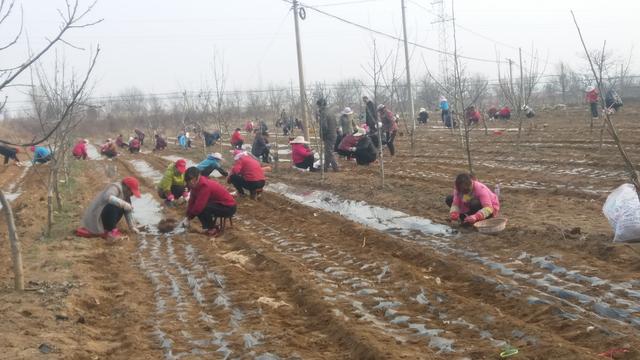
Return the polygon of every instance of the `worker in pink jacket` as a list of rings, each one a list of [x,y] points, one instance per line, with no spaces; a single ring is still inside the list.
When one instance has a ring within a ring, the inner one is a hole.
[[[485,185],[474,178],[469,174],[463,173],[456,177],[453,195],[447,196],[446,202],[450,209],[450,217],[451,221],[459,221],[464,224],[471,224],[492,217],[498,216],[500,208],[498,196],[494,193]]]

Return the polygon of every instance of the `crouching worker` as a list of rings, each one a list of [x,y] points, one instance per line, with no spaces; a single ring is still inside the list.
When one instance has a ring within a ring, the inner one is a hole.
[[[186,160],[180,159],[174,163],[170,164],[167,168],[163,177],[158,186],[158,196],[165,200],[165,205],[172,205],[174,201],[182,197],[186,200],[188,200],[189,193],[185,186],[184,174],[186,170]]]
[[[297,136],[294,140],[290,141],[292,149],[292,160],[296,168],[312,171],[318,170],[314,168],[314,152],[308,146],[309,142],[304,140],[304,136]]]
[[[86,139],[80,139],[74,146],[72,150],[72,154],[76,160],[86,160],[88,157],[87,148],[88,140]]]
[[[234,150],[234,165],[230,171],[230,173],[227,182],[233,184],[240,196],[244,196],[245,194],[244,189],[250,190],[251,199],[255,200],[257,197],[258,190],[262,190],[265,185],[266,178],[263,170],[258,160],[257,160],[245,152],[240,150]]]
[[[131,204],[131,195],[140,198],[139,181],[133,177],[126,177],[119,183],[114,183],[110,184],[98,195],[93,200],[86,210],[82,220],[81,227],[76,230],[76,235],[84,237],[93,237],[100,236],[112,241],[118,240],[121,235],[117,227],[118,223],[124,215],[129,229],[135,233],[140,232],[136,229],[132,214],[133,208]]]
[[[52,156],[53,156],[50,150],[45,147],[41,146],[32,146],[31,145],[30,150],[34,153],[32,161],[32,164],[43,164],[52,160]]]
[[[358,141],[355,147],[355,156],[357,165],[368,165],[375,161],[377,158],[378,149],[375,146],[371,138],[368,136],[366,136],[363,131],[362,135],[357,137]]]
[[[450,208],[450,217],[451,221],[459,221],[464,224],[471,224],[492,217],[498,216],[500,206],[498,197],[484,184],[476,180],[469,174],[463,173],[456,177],[453,195],[447,196],[446,203]]]
[[[222,161],[223,163],[223,158],[221,154],[216,152],[211,154],[207,156],[207,158],[198,164],[196,166],[202,176],[209,177],[212,172],[216,170],[223,176],[228,176],[228,173],[221,166]]]
[[[205,176],[201,176],[200,172],[197,167],[190,167],[185,174],[185,181],[191,192],[187,210],[187,218],[192,219],[198,217],[206,234],[210,236],[217,236],[220,232],[220,228],[214,225],[214,218],[230,218],[236,213],[236,204],[235,200],[227,190],[222,185],[215,181],[209,179]]]

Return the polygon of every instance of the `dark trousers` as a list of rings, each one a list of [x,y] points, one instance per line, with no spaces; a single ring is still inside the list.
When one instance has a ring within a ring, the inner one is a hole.
[[[35,162],[38,163],[42,164],[50,161],[51,159],[52,161],[52,155],[50,154],[42,158],[35,159]]]
[[[9,160],[12,159],[16,161],[19,161],[15,153],[13,154],[4,154],[4,163],[5,165],[8,164]]]
[[[324,167],[325,171],[331,167],[334,171],[338,171],[338,166],[334,156],[334,147],[336,140],[331,138],[324,141]]]
[[[102,152],[102,154],[109,158],[113,158],[117,156],[117,153],[114,151],[106,151]]]
[[[270,162],[269,157],[270,152],[269,148],[265,148],[261,153],[252,154],[258,158],[260,158],[263,163],[268,163]]]
[[[248,190],[253,194],[258,189],[263,188],[265,184],[265,180],[255,181],[246,181],[242,176],[238,175],[231,175],[229,178],[231,183],[234,185],[239,194],[244,194],[244,189]]]
[[[592,117],[597,118],[598,116],[598,106],[597,102],[592,102],[594,103],[590,103],[590,108],[592,116]]]
[[[394,142],[396,135],[397,131],[395,130],[393,131],[384,133],[385,137],[385,142],[389,150],[391,156],[395,155],[395,149]]]
[[[299,163],[297,163],[294,165],[298,168],[305,169],[309,169],[310,171],[314,171],[313,165],[314,161],[314,156],[312,155],[308,155],[303,161]]]
[[[340,156],[344,156],[348,158],[351,158],[355,156],[356,154],[355,152],[338,149],[337,152]]]
[[[236,210],[236,204],[230,207],[219,204],[208,204],[201,213],[197,215],[202,225],[203,229],[208,230],[214,228],[214,218],[227,218],[231,217],[235,214]]]
[[[101,220],[105,231],[108,232],[116,228],[117,224],[124,215],[124,211],[123,209],[112,204],[107,204],[103,209],[101,215]]]
[[[483,207],[479,200],[477,199],[472,199],[469,205],[469,209],[470,209],[467,213],[461,214],[460,215],[460,220],[463,221],[466,216],[473,215],[482,209]],[[445,202],[449,208],[452,206],[453,200],[453,195],[448,195],[445,200]]]
[[[183,186],[176,185],[172,185],[170,189],[170,192],[174,195],[175,199],[176,199],[180,198],[183,194],[185,190],[185,187]],[[166,198],[168,194],[163,190],[161,189],[158,189],[158,196],[163,199],[167,199]]]

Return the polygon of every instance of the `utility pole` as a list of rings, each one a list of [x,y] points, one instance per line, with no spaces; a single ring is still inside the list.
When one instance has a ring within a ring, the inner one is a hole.
[[[401,0],[402,15],[403,29],[404,41],[405,61],[406,65],[407,85],[408,93],[410,104],[410,112],[412,121],[411,142],[411,147],[412,155],[415,155],[415,138],[416,122],[414,110],[414,102],[412,94],[412,89],[410,73],[410,62],[408,50],[407,36],[406,23],[405,8],[405,4],[404,0]]]
[[[519,54],[520,74],[520,102],[519,106],[520,106],[519,112],[522,112],[522,107],[527,104],[525,104],[524,85],[523,69],[522,58],[522,52],[520,47],[519,50]]]
[[[299,30],[299,22],[298,18],[299,14],[298,5],[298,0],[293,0],[293,9],[295,32],[296,38],[297,58],[299,81],[300,99],[302,116],[302,120],[304,128],[304,136],[306,140],[309,140],[309,130],[307,114],[307,109],[306,94],[304,78],[302,58],[302,54],[300,37]]]

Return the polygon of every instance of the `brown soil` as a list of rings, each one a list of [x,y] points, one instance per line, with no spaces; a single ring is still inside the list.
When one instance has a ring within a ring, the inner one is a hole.
[[[459,229],[458,235],[443,237],[387,229],[375,230],[339,215],[312,208],[267,190],[260,201],[240,198],[234,225],[218,238],[202,236],[198,220],[191,221],[190,231],[161,235],[145,232],[110,246],[100,239],[81,239],[71,235],[85,206],[106,183],[130,174],[140,177],[143,193],[150,193],[159,204],[152,179],[143,178],[129,160],[140,159],[161,173],[169,162],[162,155],[180,155],[195,161],[202,159],[202,149],[126,155],[114,161],[89,161],[79,164],[76,188],[65,200],[74,204],[68,216],[59,216],[52,238],[41,239],[46,213],[43,167],[32,168],[20,185],[24,192],[13,203],[22,242],[28,291],[18,294],[12,290],[11,263],[7,245],[0,270],[3,287],[0,293],[2,324],[0,358],[38,358],[49,348],[49,358],[109,358],[128,359],[187,358],[300,358],[309,359],[379,358],[396,359],[497,359],[505,344],[519,349],[518,359],[599,359],[598,354],[613,348],[629,348],[619,359],[640,359],[640,325],[639,290],[640,250],[634,245],[613,245],[611,230],[600,210],[608,191],[626,180],[622,163],[609,140],[599,147],[599,126],[591,133],[582,112],[542,113],[524,133],[518,149],[516,132],[485,135],[482,129],[472,131],[474,174],[490,186],[501,183],[502,214],[510,219],[506,231],[493,236],[479,234],[470,229]],[[268,183],[286,183],[299,193],[321,188],[343,199],[360,201],[448,224],[444,197],[450,192],[455,174],[466,170],[466,160],[456,138],[447,130],[428,127],[417,130],[417,156],[411,156],[407,137],[397,138],[398,155],[385,158],[385,186],[381,188],[378,166],[359,167],[342,160],[340,173],[299,173],[283,162],[270,173]],[[630,156],[636,155],[640,141],[634,108],[615,117]],[[171,232],[184,216],[184,205],[161,209],[160,233]],[[6,188],[22,171],[12,166],[0,169],[0,187]]]

